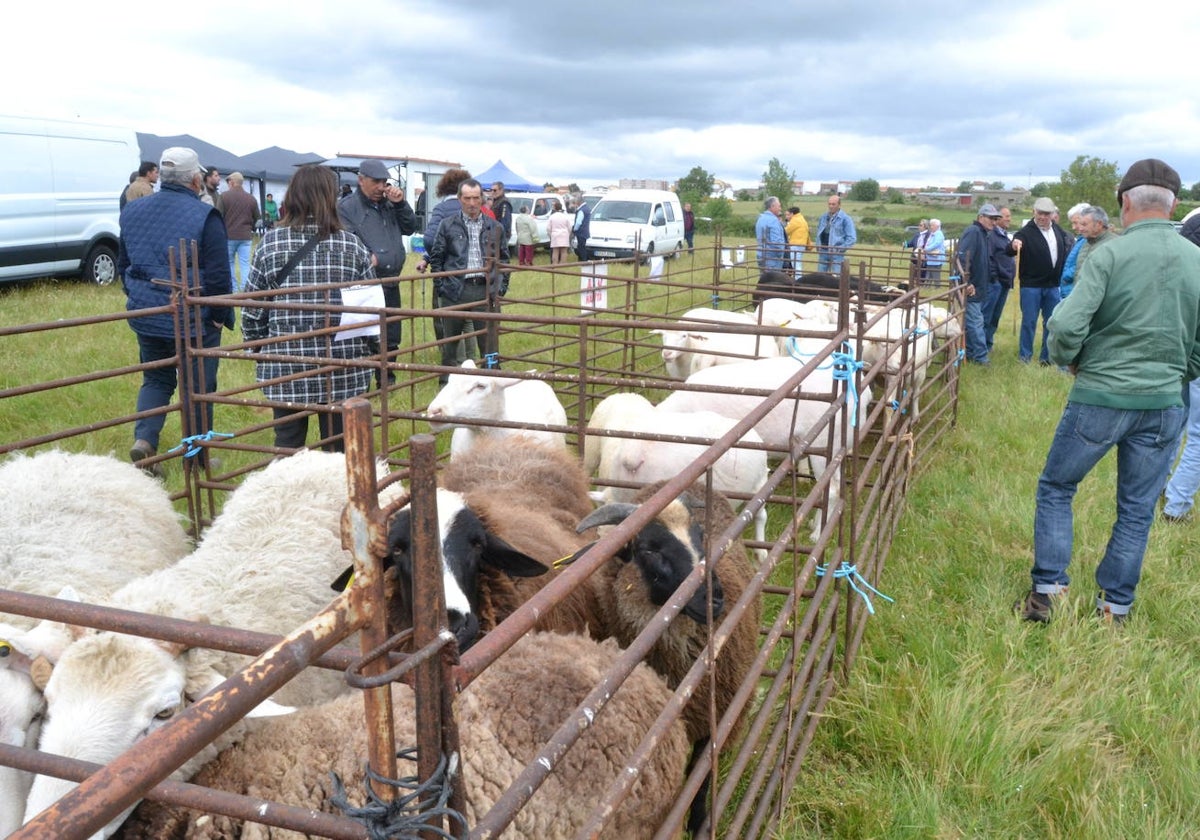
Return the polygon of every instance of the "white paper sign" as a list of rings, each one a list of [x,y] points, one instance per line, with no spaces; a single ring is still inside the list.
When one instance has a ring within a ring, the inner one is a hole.
[[[335,335],[335,341],[345,340],[356,336],[379,336],[379,328],[378,313],[366,313],[343,311],[339,323],[339,327],[351,329],[340,329]],[[385,307],[385,303],[381,284],[369,284],[340,288],[343,306],[366,307],[381,309]],[[364,324],[364,326],[352,326],[356,324]]]
[[[664,257],[660,256],[652,256],[649,261],[649,275],[650,279],[658,279],[662,276],[664,265]]]
[[[607,271],[608,267],[605,262],[581,266],[581,314],[591,314],[591,309],[607,309]]]

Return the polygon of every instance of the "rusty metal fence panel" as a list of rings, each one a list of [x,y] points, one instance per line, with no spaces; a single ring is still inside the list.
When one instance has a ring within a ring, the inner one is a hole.
[[[710,568],[729,541],[742,540],[762,557],[745,596],[710,630],[709,645],[630,761],[630,772],[612,781],[580,837],[598,836],[698,684],[713,679],[711,663],[756,599],[762,603],[758,653],[724,715],[708,710],[713,747],[698,756],[662,826],[648,827],[647,837],[678,836],[693,798],[710,776],[708,837],[770,837],[827,702],[853,662],[871,612],[882,600],[869,587],[886,590],[883,570],[904,503],[906,482],[956,420],[961,339],[940,340],[930,357],[914,355],[912,336],[937,328],[918,314],[931,299],[945,308],[950,325],[961,322],[961,305],[954,290],[916,288],[907,259],[883,250],[849,263],[836,296],[839,318],[825,350],[805,363],[805,371],[840,360],[850,374],[824,396],[830,410],[786,449],[769,448],[773,467],[766,485],[738,500],[744,508],[728,533],[709,536]],[[356,587],[282,642],[290,661],[280,666],[278,640],[166,619],[145,618],[0,591],[0,609],[266,656],[160,732],[161,738],[136,756],[123,756],[18,837],[31,837],[52,824],[55,837],[82,837],[141,796],[293,828],[315,837],[365,837],[362,827],[343,817],[272,807],[264,820],[262,803],[166,780],[180,750],[195,750],[302,666],[348,667],[358,680],[405,678],[416,685],[423,775],[430,772],[429,757],[457,745],[449,703],[452,696],[508,650],[536,619],[609,559],[620,543],[683,488],[711,481],[711,467],[760,417],[791,393],[803,393],[802,378],[762,396],[761,406],[674,478],[636,515],[616,529],[460,659],[435,619],[403,646],[422,655],[390,653],[381,624],[377,567],[387,512],[379,508],[372,462],[377,452],[422,502],[425,544],[414,573],[438,605],[441,575],[436,543],[436,514],[424,506],[443,458],[429,437],[426,408],[438,388],[442,342],[432,333],[429,277],[400,278],[403,308],[363,313],[402,325],[404,341],[398,353],[358,360],[318,359],[322,372],[350,364],[373,367],[384,383],[345,410],[351,491],[343,540],[362,576]],[[575,266],[536,269],[536,282],[514,280],[506,301],[482,313],[440,309],[438,317],[475,319],[501,369],[473,375],[540,379],[551,384],[566,410],[568,444],[583,450],[591,412],[604,396],[634,390],[656,402],[685,385],[665,375],[652,329],[670,329],[690,307],[749,308],[757,275],[749,264],[722,266],[719,241],[711,265],[669,260],[660,274],[636,260],[606,267],[604,306],[592,294],[600,281]],[[219,390],[187,396],[215,403],[216,428],[196,430],[193,445],[222,456],[222,465],[168,472],[168,480],[199,534],[240,478],[282,453],[271,444],[270,408],[253,376],[254,361],[273,357],[269,342],[234,342],[212,351],[180,343],[179,359],[210,354],[220,356]],[[576,710],[563,710],[563,725],[519,779],[471,829],[470,837],[497,837],[543,781],[676,614],[705,581],[698,569]],[[135,378],[142,368],[131,366],[0,390],[0,410],[22,410],[22,399],[59,390],[86,406],[89,388],[116,378]],[[126,428],[136,417],[118,414],[2,443],[0,453],[44,447],[93,448],[96,433]],[[373,767],[394,775],[387,686],[366,689]],[[905,328],[888,346],[889,370],[859,367],[869,329],[894,313]],[[81,779],[97,769],[5,746],[0,762]],[[0,328],[0,338],[54,330],[123,328],[124,313],[74,321]],[[868,282],[913,286],[882,311],[862,305]],[[878,394],[855,431],[844,408],[867,389]],[[760,507],[769,512],[766,542],[746,538],[743,532]],[[364,660],[336,644],[361,628]],[[185,292],[186,277],[177,290],[184,315],[207,301]],[[784,328],[760,323],[750,329],[768,341],[789,335]],[[808,455],[821,455],[827,466],[815,473],[804,466]],[[297,308],[260,292],[258,305]],[[712,332],[744,332],[748,328],[713,324]],[[316,414],[341,407],[301,406]],[[814,515],[820,524],[814,539],[808,529]],[[641,437],[680,441],[679,435]],[[225,300],[243,306],[247,295]],[[178,416],[182,400],[167,409]]]

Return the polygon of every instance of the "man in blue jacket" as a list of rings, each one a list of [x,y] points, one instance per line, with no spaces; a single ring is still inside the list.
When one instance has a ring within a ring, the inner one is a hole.
[[[780,200],[774,196],[768,196],[764,202],[764,209],[756,221],[755,228],[758,264],[761,272],[783,270],[785,258],[788,252],[786,232],[781,219],[782,209]]]
[[[845,252],[856,243],[857,238],[855,226],[850,216],[841,209],[840,196],[835,194],[828,199],[828,211],[819,218],[817,231],[818,271],[836,274],[840,272]]]
[[[976,221],[966,228],[960,238],[955,251],[956,268],[965,283],[966,304],[964,313],[966,346],[965,353],[967,361],[984,366],[990,365],[986,334],[985,308],[992,291],[994,262],[992,232],[1001,215],[994,205],[988,203],[980,208]]]
[[[174,289],[165,282],[172,277],[186,280],[191,293],[207,296],[228,295],[231,291],[226,229],[219,212],[199,199],[204,171],[194,150],[177,146],[164,151],[159,165],[160,189],[157,193],[127,204],[120,217],[121,234],[118,264],[129,312],[171,305]],[[203,307],[199,327],[188,317],[185,336],[176,336],[176,313],[164,312],[131,318],[129,324],[137,336],[142,365],[175,357],[178,337],[207,348],[219,347],[222,327],[233,328],[234,316],[230,307]],[[145,370],[136,405],[139,415],[170,405],[177,386],[177,365]],[[165,414],[142,416],[135,421],[131,460],[138,463],[157,454]],[[186,393],[182,422],[185,436],[201,434],[212,429],[212,403],[190,405]],[[216,390],[218,359],[207,357],[193,365],[191,376],[195,389],[207,393]],[[176,253],[173,261],[168,251],[178,248],[182,239],[188,250],[195,241],[199,257],[198,267],[179,276],[186,256]],[[205,464],[205,449],[184,463]],[[157,464],[144,467],[159,476],[161,469]]]

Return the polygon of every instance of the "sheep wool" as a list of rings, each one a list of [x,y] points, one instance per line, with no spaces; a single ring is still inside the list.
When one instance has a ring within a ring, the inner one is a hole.
[[[473,825],[488,811],[617,659],[621,651],[614,642],[597,643],[583,636],[534,633],[524,638],[478,677],[454,702],[460,737],[468,824]],[[331,771],[339,774],[356,805],[363,801],[366,740],[361,698],[353,696],[270,720],[204,768],[193,782],[217,789],[333,813]],[[609,784],[626,770],[626,764],[672,693],[650,668],[639,664],[502,835],[506,838],[571,838],[584,826]],[[678,721],[664,737],[600,837],[622,840],[651,837],[668,813],[682,782],[690,746]],[[147,802],[140,806],[117,839],[214,840],[236,837],[263,840],[300,840],[304,835]],[[397,747],[415,744],[415,711],[412,691],[405,685],[393,685]],[[402,761],[400,775],[415,775],[414,766]]]

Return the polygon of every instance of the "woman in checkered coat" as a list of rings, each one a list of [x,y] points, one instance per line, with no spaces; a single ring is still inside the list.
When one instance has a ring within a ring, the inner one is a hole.
[[[243,308],[243,334],[247,341],[267,340],[255,350],[260,356],[256,374],[266,398],[281,405],[274,406],[276,447],[293,450],[305,447],[309,417],[300,413],[315,405],[331,406],[370,389],[372,368],[347,366],[342,362],[371,356],[378,337],[378,325],[337,330],[351,319],[332,308],[343,305],[343,288],[330,288],[327,284],[368,281],[377,286],[371,253],[356,236],[343,230],[336,209],[337,186],[334,172],[324,167],[306,164],[294,173],[283,201],[280,225],[267,232],[255,252],[245,292],[272,290],[276,294],[258,299],[263,305]],[[343,429],[340,411],[318,413],[323,450],[343,451]],[[301,303],[322,305],[320,310],[281,309],[267,303]],[[315,236],[316,246],[286,271],[289,261]],[[313,358],[314,362],[298,361],[294,357]]]

